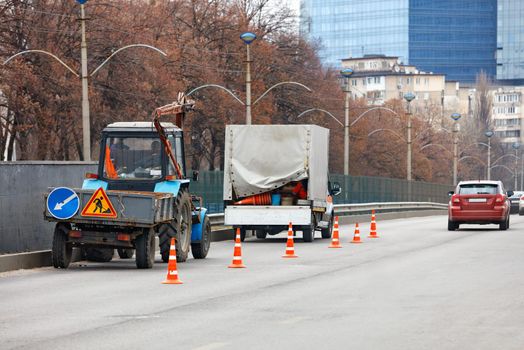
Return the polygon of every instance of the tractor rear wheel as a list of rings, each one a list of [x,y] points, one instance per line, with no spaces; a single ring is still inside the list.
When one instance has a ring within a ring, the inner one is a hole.
[[[87,247],[86,249],[85,247],[86,260],[94,262],[110,262],[112,259],[114,255],[114,249],[112,248],[103,248]]]
[[[161,254],[163,262],[168,262],[169,258],[170,242],[172,237],[176,237],[175,244],[176,246],[177,262],[185,262],[187,259],[189,254],[191,239],[192,224],[191,205],[191,198],[186,189],[181,189],[178,194],[175,202],[174,213],[174,218],[170,223],[160,225],[159,230],[159,242]]]

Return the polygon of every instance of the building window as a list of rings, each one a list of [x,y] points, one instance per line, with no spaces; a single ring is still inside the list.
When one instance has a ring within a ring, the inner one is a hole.
[[[420,85],[420,79],[418,76],[415,80],[415,83],[418,85]]]

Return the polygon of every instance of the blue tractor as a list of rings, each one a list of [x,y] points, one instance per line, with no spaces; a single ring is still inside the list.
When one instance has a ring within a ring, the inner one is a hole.
[[[203,207],[201,198],[191,195],[189,189],[190,181],[186,175],[182,124],[185,113],[193,108],[194,103],[180,94],[176,102],[155,110],[152,122],[119,122],[108,125],[102,132],[98,173],[87,174],[81,189],[73,189],[78,196],[79,210],[69,219],[57,218],[50,209],[47,199],[51,192],[46,195],[45,219],[56,222],[52,251],[54,268],[67,268],[70,264],[73,248],[80,248],[88,260],[102,262],[110,261],[116,248],[120,258],[131,258],[136,252],[136,267],[141,268],[152,268],[154,261],[157,235],[163,263],[169,260],[171,238],[175,238],[177,262],[186,262],[190,249],[194,258],[201,259],[206,257],[210,248],[211,234],[210,222]],[[176,124],[160,121],[160,117],[167,114],[176,115]],[[198,176],[194,172],[193,181]]]

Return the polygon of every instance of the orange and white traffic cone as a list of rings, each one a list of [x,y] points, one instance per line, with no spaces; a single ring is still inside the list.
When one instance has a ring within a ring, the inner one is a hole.
[[[360,224],[356,223],[354,234],[354,238],[353,239],[350,243],[356,243],[354,244],[362,243],[361,239],[360,238],[360,234],[359,225]]]
[[[292,224],[290,221],[288,229],[288,234],[286,248],[286,254],[281,257],[283,258],[298,258],[298,257],[294,252],[294,242]]]
[[[334,220],[333,229],[333,234],[331,244],[328,248],[342,248],[342,246],[339,239],[339,229],[338,216],[335,216]]]
[[[228,267],[231,268],[243,268],[247,267],[242,263],[241,243],[240,228],[237,228],[236,233],[235,239],[234,254],[232,262]]]
[[[368,237],[371,238],[379,238],[376,231],[376,225],[375,210],[372,210],[371,218],[371,222],[370,233]]]
[[[166,284],[182,284],[183,282],[178,278],[177,265],[176,253],[175,242],[175,238],[171,238],[170,251],[168,265],[168,271],[166,279],[161,283]]]

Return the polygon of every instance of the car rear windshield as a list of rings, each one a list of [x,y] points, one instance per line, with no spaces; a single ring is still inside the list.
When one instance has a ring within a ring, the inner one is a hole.
[[[494,184],[463,184],[465,185],[460,185],[459,192],[459,194],[497,194],[498,192],[498,185]]]

